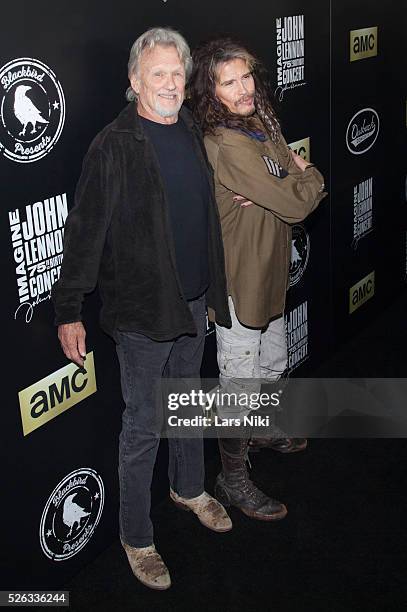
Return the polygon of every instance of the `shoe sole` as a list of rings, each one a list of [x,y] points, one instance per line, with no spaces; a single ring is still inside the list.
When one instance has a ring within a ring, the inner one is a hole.
[[[140,583],[149,588],[153,590],[161,590],[159,591],[168,590],[172,585],[171,581],[170,584],[167,586],[161,586],[151,585],[150,583],[146,582],[139,577],[133,572],[133,574]]]
[[[255,513],[245,509],[238,506],[234,506],[243,512],[247,517],[266,522],[278,521],[283,519],[287,516],[288,512],[286,507],[284,505],[284,509],[277,514],[271,515],[263,515]]]
[[[217,533],[225,533],[232,530],[233,526],[226,528],[215,529],[214,527],[206,523],[200,519],[198,515],[195,514],[201,524],[207,528]],[[192,512],[191,508],[185,505],[181,502],[174,500],[171,496],[171,499],[173,502],[178,508],[188,512]]]
[[[267,522],[282,520],[287,516],[288,512],[287,507],[283,504],[281,504],[282,510],[279,512],[272,515],[262,515],[246,509],[236,504],[231,503],[228,498],[227,500],[223,491],[220,493],[215,491],[215,496],[218,501],[225,507],[234,507],[238,509],[250,518]]]

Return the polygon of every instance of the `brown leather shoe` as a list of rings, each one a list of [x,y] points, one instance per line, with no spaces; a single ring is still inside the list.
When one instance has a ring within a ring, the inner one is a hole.
[[[253,452],[257,452],[264,448],[270,448],[273,450],[283,453],[291,453],[303,451],[307,446],[307,439],[303,438],[251,438],[249,441],[249,451]]]
[[[195,513],[201,523],[206,527],[216,532],[226,532],[232,530],[232,522],[224,507],[214,498],[204,491],[200,496],[190,499],[181,497],[174,491],[170,488],[170,497],[178,507],[186,511],[191,511]]]
[[[158,590],[167,590],[171,585],[171,581],[169,571],[158,552],[156,550],[154,544],[150,546],[140,548],[132,547],[121,541],[123,547],[126,552],[129,563],[134,575],[141,583],[150,588]]]

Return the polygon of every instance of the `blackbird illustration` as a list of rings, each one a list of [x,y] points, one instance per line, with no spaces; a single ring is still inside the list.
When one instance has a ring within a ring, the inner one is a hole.
[[[292,264],[296,264],[299,261],[301,261],[301,258],[299,253],[295,245],[295,242],[293,242],[292,245],[292,254],[291,261],[292,259]]]
[[[67,536],[70,536],[76,523],[78,528],[82,519],[87,517],[90,513],[86,511],[76,503],[72,501],[76,494],[75,493],[68,496],[64,502],[62,520],[65,525],[71,528]]]
[[[27,97],[26,92],[32,88],[30,86],[20,85],[16,88],[14,102],[14,112],[16,117],[23,126],[23,130],[18,134],[24,136],[28,125],[30,122],[32,126],[31,134],[36,133],[36,123],[48,124],[49,122],[41,116],[41,111],[38,110],[31,100]]]

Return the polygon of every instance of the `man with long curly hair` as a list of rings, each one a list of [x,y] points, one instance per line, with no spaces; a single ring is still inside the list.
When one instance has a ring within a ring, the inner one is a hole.
[[[263,67],[257,58],[242,45],[230,38],[218,38],[200,45],[193,54],[194,67],[189,86],[190,103],[195,117],[204,132],[206,149],[213,169],[224,244],[230,313],[232,320],[231,330],[216,324],[218,360],[221,388],[228,392],[242,387],[242,379],[246,379],[244,388],[253,390],[260,386],[260,381],[274,381],[280,379],[287,367],[287,351],[283,316],[291,252],[291,224],[303,221],[316,207],[325,195],[323,177],[315,167],[290,150],[282,135]],[[246,426],[239,429],[240,438],[222,437],[219,441],[223,469],[217,478],[215,489],[217,497],[225,505],[234,505],[253,518],[270,521],[283,518],[287,512],[286,507],[259,490],[249,479],[245,463],[250,432]],[[251,438],[250,445],[269,446],[281,452],[292,452],[304,449],[307,441],[300,438]]]

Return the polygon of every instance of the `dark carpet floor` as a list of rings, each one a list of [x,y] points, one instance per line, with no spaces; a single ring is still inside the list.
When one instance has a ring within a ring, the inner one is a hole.
[[[71,610],[75,612],[96,611],[180,611],[211,610],[256,612],[261,610],[311,612],[403,611],[407,609],[407,550],[406,521],[407,445],[404,439],[313,439],[305,452],[288,456],[265,450],[254,457],[251,475],[257,484],[287,505],[289,513],[283,521],[271,524],[251,520],[237,510],[230,511],[235,528],[227,534],[216,534],[205,529],[192,514],[179,511],[168,499],[160,503],[152,510],[156,543],[171,572],[173,586],[167,592],[156,592],[144,587],[132,576],[124,553],[118,541],[64,587],[71,592]],[[407,298],[405,294],[376,321],[345,346],[319,369],[319,376],[407,377],[405,350],[407,343]],[[218,457],[212,443],[207,454],[207,490],[211,491],[219,466]]]

